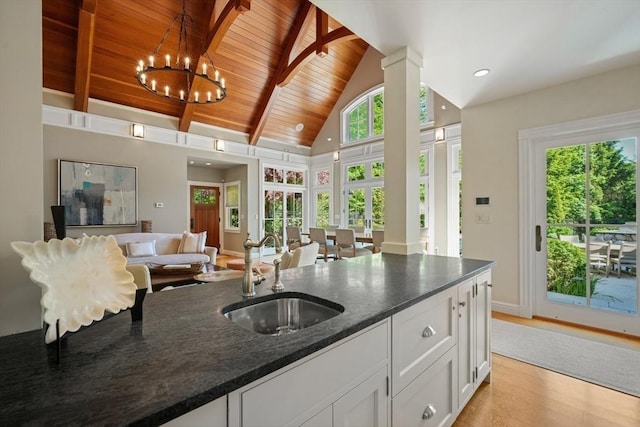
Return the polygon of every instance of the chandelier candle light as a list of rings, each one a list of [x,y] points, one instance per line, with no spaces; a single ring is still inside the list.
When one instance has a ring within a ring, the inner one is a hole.
[[[198,65],[198,60],[192,61],[189,55],[189,41],[188,32],[189,26],[195,35],[200,35],[191,16],[186,13],[185,0],[183,0],[182,12],[176,15],[165,32],[159,44],[146,63],[143,59],[138,62],[136,78],[140,85],[152,94],[182,103],[207,104],[215,103],[223,100],[227,94],[224,78],[220,78],[220,73],[215,67],[212,60],[206,50],[202,56],[200,70],[195,69]],[[179,21],[180,25],[179,32],[175,37],[177,41],[177,46],[174,54],[175,62],[173,67],[171,61],[172,55],[163,50],[163,46],[168,39],[172,40],[171,34],[174,26]],[[158,54],[164,54],[164,66],[157,67]]]

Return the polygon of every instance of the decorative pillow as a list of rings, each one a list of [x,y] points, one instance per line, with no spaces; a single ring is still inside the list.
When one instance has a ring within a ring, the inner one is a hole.
[[[156,241],[154,239],[153,241],[143,242],[139,242],[135,243],[131,242],[126,243],[127,256],[132,257],[155,256],[156,252],[155,245]]]
[[[183,234],[181,241],[178,248],[178,253],[203,253],[207,236],[207,232],[206,231],[199,233],[190,233],[186,231]]]

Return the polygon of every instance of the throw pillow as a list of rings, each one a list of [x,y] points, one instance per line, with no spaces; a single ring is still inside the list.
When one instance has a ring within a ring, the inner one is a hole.
[[[181,241],[178,248],[178,253],[203,253],[207,236],[207,232],[206,231],[199,233],[190,233],[186,231],[183,234]]]
[[[133,257],[152,256],[156,255],[155,245],[156,241],[154,240],[147,242],[130,242],[126,243],[127,256]]]

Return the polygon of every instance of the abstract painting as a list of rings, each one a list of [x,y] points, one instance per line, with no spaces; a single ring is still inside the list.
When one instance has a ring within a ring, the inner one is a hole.
[[[123,166],[95,163],[73,161],[58,159],[58,204],[65,206],[65,218],[67,226],[104,226],[137,225],[137,167]]]

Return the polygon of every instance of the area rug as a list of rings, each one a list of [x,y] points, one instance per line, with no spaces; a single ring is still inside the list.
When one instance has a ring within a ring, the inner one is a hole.
[[[492,351],[498,354],[609,388],[640,397],[640,351],[593,341],[560,333],[503,321],[492,318]]]

